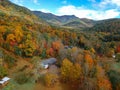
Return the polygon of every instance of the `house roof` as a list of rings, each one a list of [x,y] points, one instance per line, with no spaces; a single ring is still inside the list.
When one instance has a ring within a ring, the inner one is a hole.
[[[57,61],[56,58],[48,58],[50,59],[43,60],[41,63],[45,65],[52,64],[53,64]]]
[[[3,81],[7,81],[11,79],[7,77],[6,77],[5,77],[1,80]]]
[[[3,84],[7,81],[11,79],[7,77],[4,77],[0,82],[0,84]]]
[[[47,65],[45,65],[44,68],[46,69],[50,66]]]
[[[0,84],[4,84],[5,81],[0,81]]]

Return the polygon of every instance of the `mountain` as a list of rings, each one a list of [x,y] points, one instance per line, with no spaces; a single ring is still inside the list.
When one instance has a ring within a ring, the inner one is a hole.
[[[51,13],[46,13],[39,11],[33,11],[33,13],[47,22],[52,25],[58,26],[58,25],[62,27],[75,28],[80,28],[78,29],[82,28],[91,27],[95,24],[95,21],[93,20],[88,19],[84,18],[81,19],[77,17],[74,15],[68,15],[58,16]]]

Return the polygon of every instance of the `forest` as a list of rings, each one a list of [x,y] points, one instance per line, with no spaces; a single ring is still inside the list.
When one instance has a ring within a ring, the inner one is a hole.
[[[87,27],[82,30],[64,27],[54,26],[48,23],[36,15],[28,9],[17,5],[12,3],[8,0],[0,0],[0,79],[6,76],[11,78],[8,84],[4,86],[0,85],[0,90],[120,90],[120,32],[120,19],[111,19],[107,20],[99,21],[92,27]],[[53,64],[48,63],[49,67],[47,69],[43,67],[40,63],[45,60],[50,58],[55,58],[57,61]]]

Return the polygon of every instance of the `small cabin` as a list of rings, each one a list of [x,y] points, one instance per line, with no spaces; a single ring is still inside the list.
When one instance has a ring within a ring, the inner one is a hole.
[[[72,46],[66,46],[68,45],[64,46],[64,49],[72,49],[74,47]]]
[[[46,64],[41,64],[41,67],[45,69],[48,69],[49,67],[49,65],[48,64],[44,65]]]
[[[1,80],[0,81],[0,86],[4,86],[7,85],[10,79],[9,77],[5,77]]]
[[[57,62],[56,58],[51,58],[44,60],[39,64],[45,69],[49,68],[49,66],[55,64]]]
[[[113,58],[116,58],[116,55],[112,55]]]

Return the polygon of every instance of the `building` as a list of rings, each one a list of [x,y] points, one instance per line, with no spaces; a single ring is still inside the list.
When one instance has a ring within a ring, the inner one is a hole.
[[[51,65],[55,64],[57,62],[56,58],[50,58],[42,61],[41,62],[40,64],[42,68],[46,69]]]
[[[8,85],[8,83],[10,79],[11,78],[5,77],[1,80],[0,79],[0,84],[1,86],[5,86],[7,83]]]
[[[113,58],[116,58],[116,55],[112,55]]]

